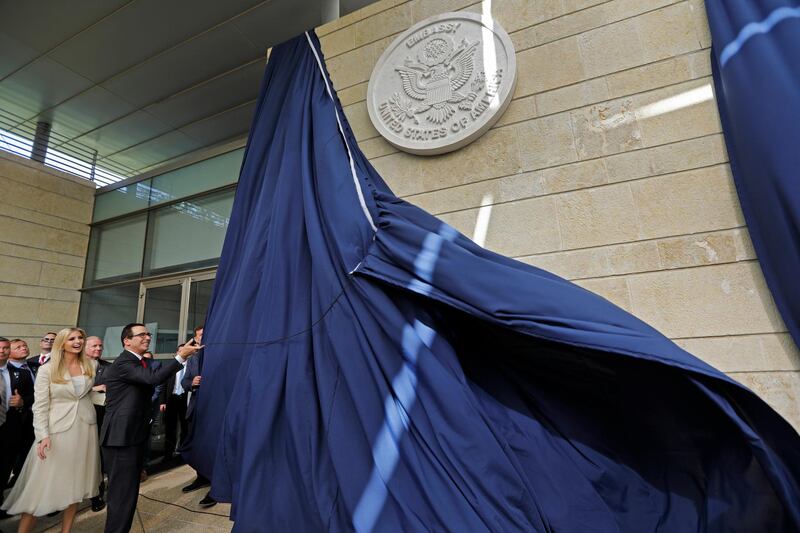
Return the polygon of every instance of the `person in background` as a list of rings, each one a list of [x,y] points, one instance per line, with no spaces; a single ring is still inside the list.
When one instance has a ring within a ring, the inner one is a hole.
[[[154,386],[164,382],[178,371],[202,346],[185,346],[179,350],[174,359],[168,360],[157,370],[152,369],[142,355],[148,350],[152,337],[146,326],[140,323],[130,323],[123,328],[120,339],[125,349],[102,375],[102,383],[106,385],[106,411],[100,438],[104,459],[109,476],[109,482],[106,496],[107,506],[105,533],[129,533],[135,512],[140,482],[140,474],[144,458],[145,441],[149,438],[149,420],[151,412],[151,400]]]
[[[145,446],[145,451],[143,467],[140,476],[141,482],[144,482],[148,476],[146,469],[150,456],[152,432],[152,427],[155,421],[161,412],[160,408],[161,400],[165,386],[163,382],[153,387],[153,391],[151,397],[151,407],[149,423],[150,429]],[[149,366],[154,370],[158,370],[162,365],[161,361],[154,359],[153,352],[147,351],[142,356],[149,361]]]
[[[7,365],[10,353],[10,341],[4,337],[0,337],[0,507],[3,505],[4,495],[13,466],[15,457],[10,452],[14,435],[10,429],[11,425],[7,423],[7,418],[14,408],[10,404],[13,393],[11,385],[11,377]],[[0,521],[10,517],[6,511],[0,510]]]
[[[53,332],[47,332],[40,340],[40,351],[39,355],[32,356],[27,359],[28,364],[34,369],[38,369],[38,367],[48,362],[49,360],[56,334]]]
[[[165,439],[163,461],[171,461],[188,433],[188,422],[186,416],[188,392],[182,387],[181,382],[185,374],[185,367],[183,367],[165,383],[160,402],[160,407],[164,417]],[[184,345],[180,344],[178,350]]]
[[[103,340],[96,336],[91,336],[86,339],[86,355],[97,363],[96,370],[96,381],[101,379],[102,375],[110,364],[108,361],[102,359],[104,345]],[[98,512],[105,508],[106,504],[104,499],[105,491],[105,467],[101,457],[101,480],[98,489],[98,495],[91,498],[91,508],[93,512]],[[99,430],[102,424],[105,413],[105,405],[94,404],[97,421],[98,437],[99,435]]]
[[[36,373],[26,361],[29,355],[29,351],[26,341],[19,339],[11,339],[10,344],[10,354],[7,366],[10,376],[12,395],[9,404],[13,409],[7,413],[8,430],[11,434],[9,446],[3,450],[3,454],[8,454],[13,457],[12,470],[15,477],[9,482],[8,486],[14,486],[30,449],[34,441],[33,417],[32,408],[34,400],[34,385]]]
[[[189,399],[187,409],[187,418],[190,424],[195,423],[195,415],[196,400],[201,384],[202,378],[200,374],[199,363],[199,357],[194,357],[187,363],[184,375],[180,383],[185,390],[190,391]],[[186,493],[202,488],[210,486],[210,481],[204,476],[197,472],[196,480],[181,489]],[[186,344],[197,345],[202,345],[203,325],[199,325],[194,330],[194,337]],[[200,506],[206,508],[213,507],[217,503],[210,495],[210,491],[199,502]]]
[[[100,477],[100,468],[95,415],[90,394],[94,386],[95,363],[84,355],[85,333],[79,328],[65,328],[56,335],[50,362],[39,369],[35,386],[35,400],[33,413],[37,444],[28,454],[16,485],[3,505],[3,509],[12,514],[23,514],[17,533],[30,533],[38,517],[63,509],[61,533],[70,533],[79,502],[97,494]]]

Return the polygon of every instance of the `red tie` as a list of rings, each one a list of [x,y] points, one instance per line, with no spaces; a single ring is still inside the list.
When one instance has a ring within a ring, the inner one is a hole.
[[[44,364],[46,360],[46,355],[42,354],[40,357],[39,361],[40,365]]]
[[[147,365],[143,357],[140,361],[143,368],[147,368]]]

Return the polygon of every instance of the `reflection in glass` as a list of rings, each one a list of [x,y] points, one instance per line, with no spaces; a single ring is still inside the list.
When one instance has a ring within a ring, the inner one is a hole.
[[[175,353],[178,345],[181,296],[182,289],[181,285],[170,285],[162,287],[148,288],[145,293],[144,322],[153,336],[151,341],[150,350],[153,354]]]
[[[150,212],[144,270],[144,275],[215,265],[220,255],[231,212],[234,195],[234,190],[226,190],[189,201],[171,205]]]
[[[189,340],[193,335],[193,331],[195,327],[204,325],[206,315],[212,292],[214,280],[208,280],[192,282],[190,288],[189,306],[188,313],[186,340]]]
[[[93,221],[96,222],[136,211],[148,207],[148,203],[150,194],[151,180],[145,180],[100,194],[95,199]]]
[[[92,229],[88,253],[86,273],[86,285],[91,286],[100,283],[110,283],[116,281],[138,277],[140,273],[145,240],[146,225],[147,217],[145,213],[127,218],[96,226]]]
[[[82,293],[78,325],[84,329],[89,336],[98,336],[104,340],[104,353],[103,358],[115,358],[122,350],[120,336],[122,329],[125,325],[136,321],[139,290],[139,283],[130,284],[86,291]]]
[[[238,179],[244,152],[244,147],[230,152],[171,171],[153,178],[152,189],[150,195],[150,206],[155,205],[235,183]]]

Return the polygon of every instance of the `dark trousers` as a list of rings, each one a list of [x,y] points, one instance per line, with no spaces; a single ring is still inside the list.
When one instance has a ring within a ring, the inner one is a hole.
[[[0,427],[0,450],[3,450],[0,454],[0,504],[2,504],[4,500],[4,494],[13,468],[15,457],[5,451],[10,449],[11,443],[10,441],[12,436],[11,432],[7,430],[8,423]]]
[[[15,458],[13,464],[13,472],[14,476],[18,476],[22,469],[27,458],[30,449],[34,442],[35,438],[32,422],[29,424],[24,424],[19,427],[19,432],[13,435],[13,443]]]
[[[107,516],[104,533],[129,533],[133,520],[136,508],[140,483],[140,475],[144,458],[144,444],[137,446],[116,447],[102,446],[102,452],[108,477],[108,487],[106,495],[107,509]]]
[[[10,411],[7,414],[7,419],[0,430],[0,439],[2,443],[0,455],[0,489],[0,502],[4,501],[2,491],[6,489],[11,473],[18,475],[22,468],[35,438],[33,428],[31,424],[26,423],[28,419],[24,419],[17,414]]]
[[[165,436],[164,457],[169,460],[172,455],[184,441],[188,432],[188,422],[186,418],[187,398],[187,393],[179,395],[169,394],[167,402],[166,410],[164,414]],[[180,432],[178,434],[178,428],[180,428]]]

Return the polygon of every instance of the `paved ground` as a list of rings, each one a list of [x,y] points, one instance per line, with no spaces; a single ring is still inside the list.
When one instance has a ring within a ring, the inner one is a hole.
[[[182,493],[180,489],[194,479],[194,472],[189,466],[182,466],[152,476],[141,485],[137,516],[130,532],[135,533],[230,532],[233,524],[228,518],[230,506],[226,504],[219,504],[209,509],[200,509],[197,503],[206,493],[203,489],[187,494]],[[81,507],[72,530],[76,533],[102,533],[107,511],[93,513],[86,501]],[[34,532],[60,532],[60,515],[52,518],[44,518],[38,522]],[[11,519],[0,522],[0,531],[7,533],[16,532],[18,519]]]

